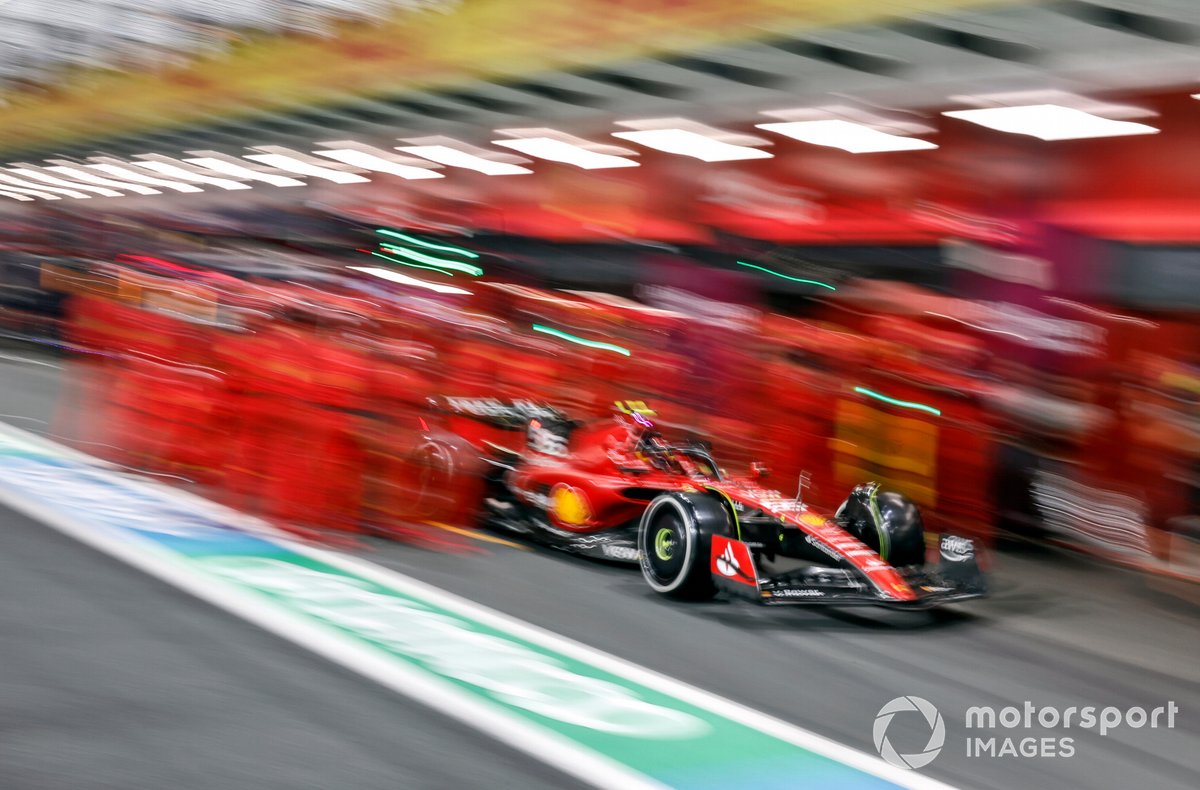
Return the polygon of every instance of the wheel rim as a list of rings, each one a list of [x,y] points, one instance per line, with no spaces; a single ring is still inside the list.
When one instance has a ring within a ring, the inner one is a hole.
[[[647,553],[648,569],[658,583],[669,584],[678,578],[683,569],[686,553],[683,549],[686,538],[683,521],[672,509],[663,509],[648,531],[648,537],[653,534],[652,545]]]
[[[673,558],[677,543],[675,531],[668,527],[660,527],[657,532],[655,539],[655,555],[661,561],[668,562]]]

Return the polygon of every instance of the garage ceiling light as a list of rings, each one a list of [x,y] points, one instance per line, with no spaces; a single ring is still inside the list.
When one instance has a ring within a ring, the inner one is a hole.
[[[1114,120],[1073,108],[1052,104],[1031,105],[954,111],[943,112],[946,116],[970,122],[1002,132],[1027,135],[1050,141],[1136,135],[1158,133],[1158,129],[1149,125],[1127,121]]]
[[[67,181],[42,172],[30,166],[13,167],[12,172],[27,178],[56,186],[63,187],[108,197],[122,197],[123,193],[110,189]]]
[[[771,153],[746,145],[740,145],[724,141],[716,137],[685,129],[668,128],[666,129],[649,129],[614,133],[613,136],[668,153],[692,157],[707,162],[729,161],[772,158]]]
[[[633,311],[649,315],[678,318],[685,318],[684,314],[674,311],[654,307],[625,297],[598,291],[576,290],[565,289],[565,292],[579,297],[610,306]]]
[[[538,158],[573,165],[585,170],[631,167],[639,166],[638,162],[618,156],[594,152],[562,141],[549,138],[527,138],[516,140],[504,140],[492,141],[497,145],[508,147]]]
[[[128,181],[159,186],[182,193],[189,193],[204,192],[201,188],[181,182],[158,178],[140,173],[125,166],[115,164],[110,161],[100,160],[99,164],[88,165],[88,170],[95,170]]]
[[[36,187],[27,187],[11,186],[0,184],[0,188],[7,190],[11,193],[18,193],[47,200],[59,200],[62,198],[57,195]]]
[[[253,188],[248,185],[233,180],[209,176],[200,173],[198,168],[191,168],[180,162],[156,155],[140,155],[136,158],[146,157],[146,161],[141,161],[134,163],[137,167],[173,177],[181,181],[208,184],[226,190],[245,190]]]
[[[446,145],[415,145],[398,147],[397,149],[444,165],[472,170],[488,175],[506,175],[529,174],[533,171],[523,166],[480,156]]]
[[[811,120],[758,124],[757,128],[777,133],[807,143],[837,148],[853,153],[870,153],[896,151],[937,149],[937,145],[926,140],[888,133],[872,126],[841,120]]]
[[[317,150],[314,154],[367,170],[389,174],[408,180],[435,179],[444,178],[443,174],[436,172],[419,160],[396,156],[384,151],[373,152],[357,146],[353,147],[340,143],[328,143],[335,147],[330,150]]]
[[[296,179],[265,172],[216,157],[204,156],[195,158],[188,158],[183,161],[217,172],[244,179],[260,181],[279,187],[290,187],[305,186],[305,182]]]
[[[75,180],[110,188],[128,191],[143,195],[161,194],[160,190],[137,184],[105,178],[99,176],[81,168],[62,165],[48,166],[47,170],[67,176]],[[49,160],[54,162],[59,160]]]
[[[39,183],[22,180],[5,174],[0,174],[0,188],[11,189],[16,186],[16,191],[50,199],[56,199],[53,194],[60,194],[79,199],[89,199],[91,195],[73,189],[49,186]]]
[[[591,305],[576,300],[556,297],[546,292],[520,285],[496,282],[484,282],[489,287],[525,299],[559,305],[565,307],[587,310],[596,309]]]
[[[572,165],[586,170],[632,167],[638,167],[639,163],[621,155],[635,153],[624,148],[596,143],[551,129],[502,129],[497,132],[507,134],[517,139],[493,140],[493,144],[519,151],[538,158]]]
[[[471,292],[461,288],[421,280],[392,270],[375,267],[350,266],[349,269],[372,275],[387,280],[401,284],[424,288],[440,293],[470,295]]]
[[[354,174],[311,164],[291,156],[275,153],[245,155],[246,159],[263,163],[284,170],[298,174],[320,178],[340,184],[359,183],[370,182],[367,178]]]

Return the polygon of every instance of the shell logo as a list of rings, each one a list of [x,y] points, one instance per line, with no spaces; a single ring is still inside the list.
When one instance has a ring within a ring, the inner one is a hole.
[[[550,492],[552,514],[564,524],[576,526],[585,524],[591,516],[591,511],[586,497],[581,490],[565,484],[557,484]]]

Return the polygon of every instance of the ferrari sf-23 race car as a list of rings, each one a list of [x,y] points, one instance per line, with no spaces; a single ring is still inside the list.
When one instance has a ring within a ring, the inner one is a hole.
[[[938,535],[936,561],[927,562],[925,531],[918,507],[904,496],[868,482],[855,487],[834,514],[822,513],[802,500],[762,486],[765,470],[756,463],[745,476],[730,475],[717,464],[706,442],[669,442],[655,424],[654,414],[639,403],[618,403],[612,420],[581,424],[552,408],[531,402],[473,398],[445,398],[434,402],[443,420],[426,434],[421,449],[421,496],[432,502],[449,488],[481,498],[483,525],[578,554],[639,565],[645,581],[656,592],[678,598],[707,599],[720,593],[768,605],[797,604],[873,605],[917,609],[984,596],[988,589],[971,539],[951,534]]]

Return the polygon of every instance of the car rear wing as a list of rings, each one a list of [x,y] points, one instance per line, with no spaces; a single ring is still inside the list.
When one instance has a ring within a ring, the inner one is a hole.
[[[534,419],[556,422],[569,422],[567,416],[562,412],[547,405],[524,399],[503,400],[495,398],[441,396],[430,399],[432,408],[436,411],[475,420],[496,427],[511,430],[525,430],[530,421]]]

